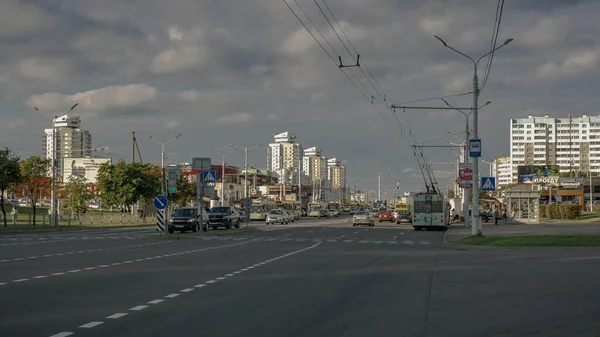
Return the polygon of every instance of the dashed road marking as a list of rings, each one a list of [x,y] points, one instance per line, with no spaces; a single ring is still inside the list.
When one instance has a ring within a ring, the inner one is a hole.
[[[179,291],[185,293],[190,292],[194,290],[193,288],[186,288]]]
[[[75,334],[72,332],[61,332],[56,334],[55,334],[49,337],[65,337]]]
[[[139,305],[134,307],[129,309],[129,310],[134,311],[139,311],[144,309],[148,307],[147,305]]]
[[[164,301],[164,299],[157,299],[147,302],[149,304],[157,304]]]
[[[94,321],[87,323],[80,326],[78,327],[83,328],[92,328],[99,325],[103,324],[105,322],[99,321]]]
[[[128,313],[116,313],[112,315],[105,317],[108,319],[117,319],[122,317],[128,315]]]
[[[28,281],[30,280],[28,278],[24,278],[22,279],[18,279],[11,281],[17,283]]]
[[[173,298],[181,295],[177,293],[173,293],[165,296],[165,297],[169,298]]]

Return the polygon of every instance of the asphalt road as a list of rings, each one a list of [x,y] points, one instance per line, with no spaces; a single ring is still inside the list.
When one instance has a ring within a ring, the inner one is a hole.
[[[600,290],[598,286],[600,250],[558,249],[457,250],[442,246],[444,232],[413,231],[407,226],[353,227],[342,219],[304,220],[289,226],[269,226],[267,231],[229,236],[198,235],[188,240],[157,240],[144,238],[152,229],[113,229],[0,236],[0,336],[368,336],[593,336],[600,333]]]

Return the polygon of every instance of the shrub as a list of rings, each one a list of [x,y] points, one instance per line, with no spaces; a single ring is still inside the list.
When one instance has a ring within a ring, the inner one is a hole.
[[[569,204],[565,205],[561,205],[564,209],[565,215],[565,219],[576,219],[580,217],[581,215],[581,206],[576,204]]]
[[[564,207],[569,205],[558,205],[559,217],[557,218],[562,219],[567,219],[566,212],[566,207]]]
[[[552,219],[556,219],[560,218],[560,214],[558,209],[558,205],[554,204],[553,204],[549,206],[550,212],[550,218]]]
[[[539,214],[540,218],[547,218],[547,207],[548,205],[543,204],[541,205],[540,206],[540,210],[539,208],[540,213]]]

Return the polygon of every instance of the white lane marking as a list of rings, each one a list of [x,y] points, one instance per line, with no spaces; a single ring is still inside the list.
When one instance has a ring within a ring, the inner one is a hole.
[[[56,334],[55,334],[49,337],[65,337],[75,334],[72,332],[61,332]]]
[[[404,232],[399,233],[402,235],[404,235]]]
[[[410,240],[405,240],[401,242],[404,244],[412,245],[414,242]]]
[[[99,321],[94,321],[87,323],[78,327],[82,328],[92,328],[99,325],[103,324],[105,322]]]
[[[341,235],[340,238],[342,238],[346,236],[345,234],[343,235]]]
[[[239,271],[235,271],[231,274],[238,274],[243,272],[241,271],[237,270]]]
[[[420,241],[419,243],[422,245],[429,245],[429,242],[425,241]]]
[[[13,261],[19,261],[25,259],[23,258],[17,258],[13,259]]]
[[[210,284],[218,282],[217,280],[208,280],[210,281],[206,281],[205,283]]]
[[[356,231],[352,234],[358,234],[360,232]]]
[[[222,248],[237,246],[253,242],[257,242],[259,240],[247,240],[249,241],[240,242],[232,244],[223,245],[204,248],[200,249],[190,250],[179,253],[180,254],[186,254]],[[54,276],[62,275],[66,273],[72,273],[81,272],[81,269],[77,269],[64,272],[58,272],[50,275]],[[111,264],[110,266],[116,266],[120,265],[124,263],[134,263],[134,261],[125,261],[123,262],[116,262]],[[109,267],[109,265],[101,265],[96,268],[102,268]],[[11,281],[14,282],[24,282],[30,279],[21,279],[24,281]],[[163,256],[156,256],[153,258],[159,258]],[[85,270],[92,270],[90,269],[84,269]]]
[[[36,259],[40,257],[38,256],[31,256],[27,258],[31,259]]]
[[[128,313],[115,313],[115,314],[108,316],[105,318],[112,319],[117,319],[122,317],[128,315]]]
[[[139,305],[134,307],[129,309],[129,310],[134,311],[139,311],[144,309],[148,307],[147,305]]]
[[[397,237],[398,236],[394,236],[393,239],[396,239]]]
[[[5,285],[8,283],[2,282],[0,282],[0,286]]]
[[[193,288],[186,288],[179,291],[185,293],[186,293],[190,292],[194,290]]]
[[[96,267],[88,267],[84,268],[84,270],[92,270],[98,268]]]
[[[218,277],[215,279],[219,280],[223,280],[227,278],[225,277]]]
[[[160,303],[164,301],[164,299],[157,299],[147,302],[149,304],[156,304]]]
[[[40,279],[48,277],[48,275],[38,275],[40,276],[35,276],[32,278],[36,279]]]
[[[308,247],[285,254],[269,260],[274,261],[281,259],[303,252],[314,248],[321,244],[321,241],[313,245]],[[95,321],[79,326],[83,328],[89,327],[89,328],[104,323],[99,321]],[[129,313],[116,313],[105,318],[112,319],[116,319],[124,316]],[[144,309],[148,307],[148,305],[139,305],[129,309],[129,311],[139,311]],[[181,295],[178,293],[174,293],[164,296],[167,298],[173,298]],[[156,304],[165,300],[158,299],[147,302],[149,304]],[[187,288],[180,291],[186,293],[195,290],[192,288]],[[206,286],[206,284],[198,284],[194,286],[194,288],[198,287],[198,288]],[[205,283],[213,283],[216,281],[212,280],[214,282],[208,281]],[[265,263],[264,261],[258,264],[262,265]],[[222,279],[225,279],[225,277],[218,277]]]
[[[18,279],[11,281],[17,283],[24,282],[29,280],[28,278],[24,278],[22,279]]]
[[[99,265],[98,268],[105,268],[110,266],[105,264],[103,265]]]
[[[236,275],[232,273],[231,273],[224,276],[230,277]]]

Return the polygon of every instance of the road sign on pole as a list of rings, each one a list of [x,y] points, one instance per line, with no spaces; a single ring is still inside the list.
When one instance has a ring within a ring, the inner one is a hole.
[[[495,177],[482,177],[481,188],[484,191],[494,191],[495,189]]]
[[[211,169],[211,158],[207,157],[193,157],[192,160],[192,169],[195,170],[206,171]]]
[[[479,139],[472,139],[470,140],[469,141],[469,156],[472,157],[481,157],[481,140]]]
[[[214,170],[203,171],[203,183],[207,184],[208,183],[215,183],[216,181],[216,171]]]
[[[158,195],[160,196],[155,197],[153,201],[154,206],[158,209],[161,210],[165,209],[167,207],[168,203],[168,201],[166,197],[162,195]]]
[[[156,230],[163,233],[166,232],[165,225],[165,220],[164,213],[165,213],[164,209],[158,209],[157,212],[157,223]]]

